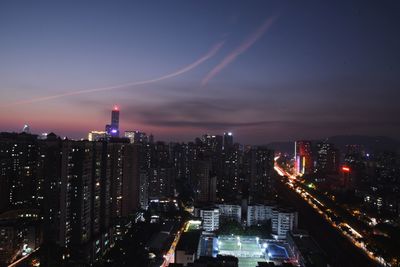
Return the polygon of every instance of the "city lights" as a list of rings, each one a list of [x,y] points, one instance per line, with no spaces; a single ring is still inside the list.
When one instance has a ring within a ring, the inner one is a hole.
[[[342,169],[343,172],[350,172],[350,168],[345,166],[343,166]]]
[[[400,1],[274,1],[142,1],[53,1],[49,4],[21,0],[0,2],[0,266],[14,267],[37,266],[99,266],[122,267],[222,266],[239,267],[283,266],[374,266],[391,267],[400,266],[400,45]]]

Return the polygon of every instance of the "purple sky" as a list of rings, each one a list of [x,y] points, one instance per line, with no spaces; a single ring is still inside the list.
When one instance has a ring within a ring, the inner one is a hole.
[[[59,135],[77,138],[85,137],[90,130],[102,130],[110,120],[110,111],[115,103],[121,107],[121,130],[139,130],[154,134],[157,139],[186,141],[205,133],[220,134],[226,131],[233,131],[237,141],[254,144],[302,138],[320,138],[338,134],[386,135],[397,138],[400,134],[400,33],[400,3],[396,1],[241,1],[182,1],[141,1],[0,1],[0,131],[20,131],[26,122],[35,133],[54,131]]]

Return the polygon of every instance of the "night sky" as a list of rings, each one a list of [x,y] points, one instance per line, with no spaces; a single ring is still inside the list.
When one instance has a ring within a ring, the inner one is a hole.
[[[121,130],[139,130],[154,134],[157,139],[187,141],[204,133],[217,134],[232,130],[236,140],[244,143],[261,144],[276,141],[321,138],[339,134],[386,135],[397,138],[400,134],[400,1],[170,1],[95,1],[0,1],[0,131],[20,131],[25,123],[36,133],[53,131],[62,136],[77,138],[86,137],[89,130],[102,130],[110,120],[110,111],[115,103],[121,107]]]

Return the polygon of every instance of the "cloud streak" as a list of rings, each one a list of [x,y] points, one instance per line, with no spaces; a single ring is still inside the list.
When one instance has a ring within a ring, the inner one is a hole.
[[[154,83],[176,77],[188,72],[197,67],[207,60],[214,56],[220,49],[223,45],[225,41],[220,41],[213,46],[208,52],[198,59],[192,63],[174,72],[152,79],[140,81],[121,84],[112,86],[97,88],[66,92],[64,93],[41,97],[23,100],[11,103],[1,105],[1,107],[7,107],[15,105],[28,104],[56,99],[71,96],[91,93],[95,92],[108,91],[122,89],[128,87],[143,85]]]
[[[174,120],[168,120],[170,121],[162,120],[156,120],[152,121],[147,121],[148,125],[163,127],[177,128],[186,127],[195,128],[205,130],[211,130],[209,129],[217,130],[223,130],[235,128],[251,127],[255,126],[270,125],[279,125],[283,123],[290,123],[283,121],[261,121],[241,122],[243,121],[236,122],[214,121],[206,121]]]
[[[236,48],[229,54],[202,79],[201,84],[203,86],[207,85],[209,81],[215,77],[221,71],[230,64],[241,54],[248,50],[252,46],[256,43],[256,41],[260,39],[273,24],[278,17],[279,16],[274,16],[269,18],[259,27],[246,39]]]

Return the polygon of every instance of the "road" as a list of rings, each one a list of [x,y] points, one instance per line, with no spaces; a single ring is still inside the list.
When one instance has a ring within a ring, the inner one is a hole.
[[[286,201],[288,205],[292,206],[299,211],[299,228],[308,230],[309,232],[327,255],[330,263],[334,266],[342,267],[347,266],[380,266],[371,260],[362,252],[357,248],[338,231],[334,228],[322,217],[306,202],[296,193],[288,189],[285,184],[278,182],[277,186],[279,195]]]
[[[306,191],[298,182],[295,176],[287,172],[276,163],[278,156],[275,160],[275,170],[282,178],[278,180],[278,190],[281,196],[287,201],[289,205],[293,206],[300,211],[299,218],[300,223],[299,227],[307,229],[325,251],[329,257],[332,264],[336,266],[372,266],[389,265],[380,258],[375,257],[366,249],[365,245],[362,241],[362,235],[353,228],[347,223],[343,221],[335,221],[335,211],[328,208],[315,196]]]
[[[178,243],[182,234],[188,226],[189,222],[188,221],[183,224],[183,225],[177,232],[173,241],[168,251],[164,256],[164,260],[162,265],[160,266],[163,267],[167,267],[169,264],[174,263],[175,259],[175,250]]]

